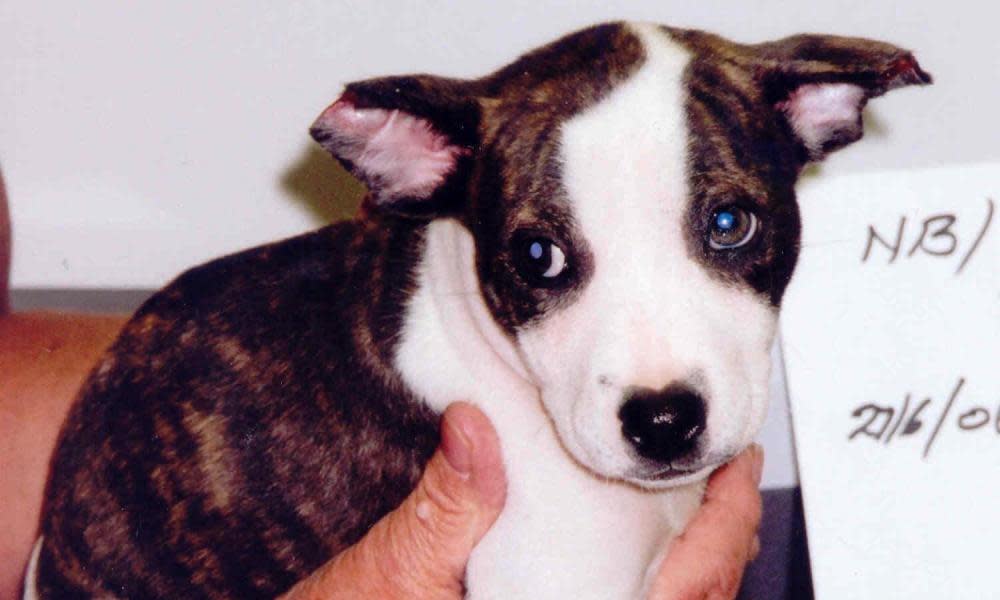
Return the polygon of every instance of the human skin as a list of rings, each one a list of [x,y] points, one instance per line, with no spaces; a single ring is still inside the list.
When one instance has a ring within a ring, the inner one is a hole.
[[[49,461],[63,419],[77,390],[98,357],[114,338],[125,320],[125,316],[43,313],[19,313],[0,317],[0,508],[0,569],[0,598],[14,598],[35,537]]]

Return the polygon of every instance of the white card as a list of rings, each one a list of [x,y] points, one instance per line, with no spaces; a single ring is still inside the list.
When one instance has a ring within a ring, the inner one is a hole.
[[[781,332],[816,596],[819,600],[909,598],[995,599],[999,597],[1000,539],[1000,214],[1000,164],[856,175],[805,182],[798,193],[804,227],[800,263],[784,301]]]

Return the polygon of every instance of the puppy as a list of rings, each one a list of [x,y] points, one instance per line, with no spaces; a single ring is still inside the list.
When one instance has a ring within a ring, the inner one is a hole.
[[[500,435],[508,479],[507,507],[472,556],[467,573],[468,598],[634,598],[657,549],[680,530],[699,503],[704,477],[750,444],[765,414],[769,359],[779,305],[797,259],[800,224],[793,186],[804,165],[862,137],[861,111],[868,100],[900,86],[931,82],[909,51],[869,40],[810,35],[746,46],[706,33],[646,24],[616,23],[596,26],[562,38],[479,80],[456,80],[422,75],[354,82],[313,124],[312,136],[371,190],[357,219],[210,262],[183,274],[142,306],[92,374],[64,427],[47,488],[42,529],[26,588],[37,597],[268,597],[282,592],[358,539],[411,491],[436,445],[439,415],[450,401],[471,400],[488,414]]]

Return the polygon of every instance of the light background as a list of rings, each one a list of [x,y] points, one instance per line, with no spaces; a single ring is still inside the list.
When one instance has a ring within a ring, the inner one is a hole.
[[[14,288],[157,288],[186,267],[221,254],[303,231],[351,213],[359,190],[308,138],[307,127],[348,81],[379,75],[419,72],[476,77],[510,61],[519,53],[586,24],[613,19],[638,19],[711,30],[743,42],[762,41],[802,31],[876,37],[914,49],[923,66],[936,76],[935,87],[896,92],[872,104],[868,111],[866,140],[828,159],[817,174],[845,174],[894,168],[976,163],[999,159],[1000,64],[996,31],[1000,11],[989,3],[966,1],[724,2],[624,2],[521,0],[501,3],[372,1],[241,2],[8,0],[0,7],[0,161],[9,187],[14,225]],[[782,380],[775,380],[776,406],[762,436],[769,451],[764,485],[781,487],[796,483]]]

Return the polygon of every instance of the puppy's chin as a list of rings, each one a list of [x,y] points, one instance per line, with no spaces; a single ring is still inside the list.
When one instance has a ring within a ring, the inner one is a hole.
[[[661,490],[685,485],[706,479],[718,467],[723,463],[715,463],[692,469],[686,469],[666,467],[660,470],[645,474],[633,473],[623,478],[626,482],[651,490]]]
[[[637,464],[633,458],[622,455],[620,464],[616,461],[608,461],[608,455],[599,455],[606,460],[598,460],[573,440],[560,437],[564,449],[577,465],[595,477],[603,481],[620,482],[650,490],[662,490],[678,487],[706,479],[713,471],[730,460],[732,455],[713,457],[700,461],[696,464],[671,466],[659,465],[651,463]],[[616,464],[604,464],[610,462]]]
[[[635,485],[649,489],[663,489],[685,485],[703,480],[710,476],[714,471],[728,463],[743,451],[744,447],[728,447],[724,450],[708,452],[699,459],[684,463],[666,466],[648,462],[638,465],[627,474],[623,479]]]

